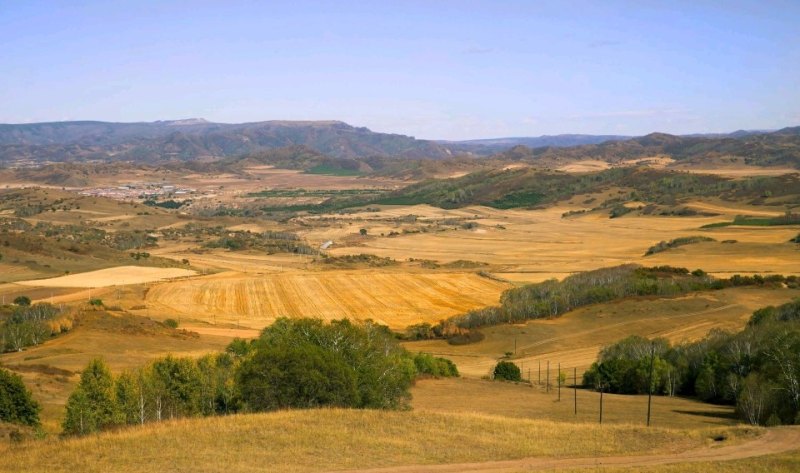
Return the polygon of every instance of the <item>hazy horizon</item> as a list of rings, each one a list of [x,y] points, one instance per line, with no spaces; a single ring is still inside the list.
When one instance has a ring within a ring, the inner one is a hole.
[[[0,123],[20,123],[83,120],[130,122],[203,118],[213,122],[234,123],[274,120],[336,120],[382,132],[407,134],[422,139],[453,140],[568,134],[644,135],[655,131],[674,134],[725,133],[741,129],[776,129],[800,124],[800,93],[795,82],[800,75],[800,5],[795,2],[731,2],[720,8],[709,2],[676,2],[668,6],[622,2],[599,5],[589,3],[467,2],[406,2],[395,5],[296,1],[264,5],[167,2],[143,7],[137,2],[114,3],[88,2],[72,7],[42,4],[0,5],[0,43],[4,50],[0,83]]]

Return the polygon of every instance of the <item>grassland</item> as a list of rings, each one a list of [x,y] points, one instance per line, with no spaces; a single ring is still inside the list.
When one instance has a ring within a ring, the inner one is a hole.
[[[726,427],[689,431],[623,426],[603,426],[559,423],[471,414],[443,414],[432,412],[405,412],[313,410],[166,422],[133,429],[62,441],[52,439],[39,444],[35,450],[25,447],[6,447],[0,456],[0,471],[115,471],[126,472],[149,471],[268,471],[301,472],[466,462],[533,457],[558,458],[591,454],[597,456],[668,453],[673,454],[715,443],[710,438],[724,434],[734,444],[751,439],[758,430]]]

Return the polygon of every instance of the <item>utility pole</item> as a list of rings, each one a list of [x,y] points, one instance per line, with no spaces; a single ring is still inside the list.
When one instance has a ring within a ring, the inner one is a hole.
[[[541,385],[541,360],[539,360],[538,363],[538,384]]]
[[[647,420],[646,424],[649,428],[651,419],[651,407],[653,384],[654,356],[655,354],[655,343],[651,341],[651,356],[649,374],[648,397]]]

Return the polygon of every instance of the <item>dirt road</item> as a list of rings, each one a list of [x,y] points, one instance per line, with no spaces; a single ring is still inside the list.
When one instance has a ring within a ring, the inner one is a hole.
[[[736,445],[704,447],[679,453],[667,454],[575,458],[550,458],[534,457],[515,460],[437,465],[416,465],[358,470],[349,470],[344,473],[440,473],[473,472],[508,473],[527,471],[545,471],[550,470],[596,468],[601,467],[632,468],[658,465],[729,461],[780,453],[792,450],[800,449],[800,430],[796,427],[783,427],[769,430],[763,435],[751,441]]]

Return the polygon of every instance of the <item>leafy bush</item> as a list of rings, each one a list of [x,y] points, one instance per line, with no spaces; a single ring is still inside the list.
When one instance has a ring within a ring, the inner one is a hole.
[[[520,368],[515,364],[511,362],[507,361],[500,361],[495,367],[493,371],[493,377],[497,380],[518,381],[522,380]]]
[[[432,376],[437,378],[442,377],[458,377],[459,375],[456,365],[450,360],[445,358],[435,357],[431,355],[423,353],[418,353],[413,358],[417,373],[420,374]]]
[[[648,256],[654,254],[678,247],[701,242],[716,241],[715,239],[703,236],[691,236],[689,237],[681,237],[668,241],[662,241],[648,249],[644,256]]]
[[[179,325],[179,323],[177,320],[170,318],[163,320],[164,325],[170,328],[177,329]]]
[[[30,306],[31,304],[31,299],[27,296],[22,295],[24,296],[19,296],[14,299],[13,302],[15,305],[22,306]]]
[[[627,214],[633,211],[635,209],[620,204],[613,206],[609,214],[609,218],[614,219],[612,218],[617,218]]]

